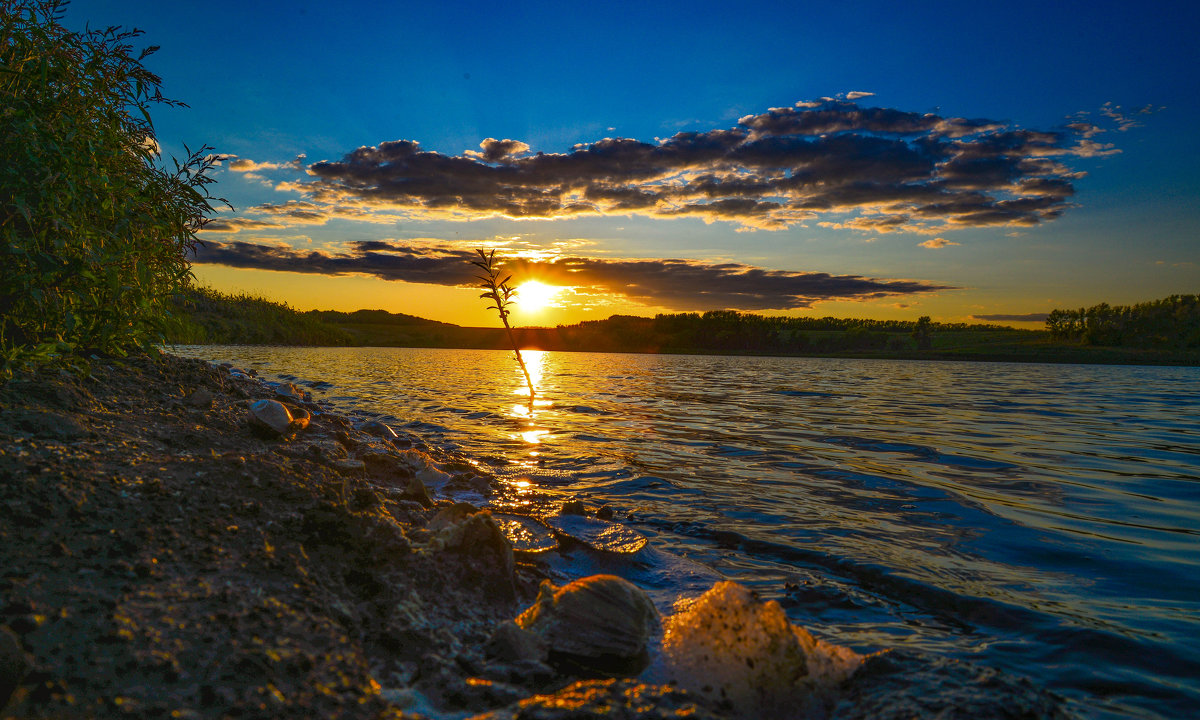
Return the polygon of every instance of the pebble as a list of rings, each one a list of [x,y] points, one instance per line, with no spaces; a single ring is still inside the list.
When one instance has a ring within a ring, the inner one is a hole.
[[[303,390],[292,383],[284,383],[275,388],[276,395],[286,400],[290,400],[294,402],[306,402],[311,401],[311,393]]]
[[[24,651],[18,638],[8,627],[0,626],[0,709],[4,706],[21,681],[33,667],[30,656]]]
[[[199,388],[187,396],[184,401],[188,406],[200,409],[210,409],[213,404],[213,396],[211,392],[204,388]]]
[[[359,424],[354,428],[370,435],[387,440],[393,440],[398,438],[398,434],[388,425],[380,421],[374,420],[370,420]]]

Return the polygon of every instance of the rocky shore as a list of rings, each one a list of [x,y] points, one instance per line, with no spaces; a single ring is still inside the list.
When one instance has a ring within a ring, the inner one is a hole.
[[[488,474],[378,423],[355,424],[310,402],[299,389],[270,387],[240,373],[200,361],[165,357],[94,360],[90,378],[51,373],[15,378],[0,393],[0,718],[168,717],[183,718],[641,718],[750,716],[749,707],[789,717],[797,710],[841,717],[920,717],[934,709],[944,717],[1065,717],[1058,700],[1028,683],[992,672],[981,690],[978,669],[890,655],[865,658],[818,641],[736,586],[722,584],[698,603],[695,619],[679,615],[663,621],[642,591],[620,578],[599,576],[557,586],[548,582],[545,568],[504,523],[483,507],[501,489]],[[636,678],[651,644],[678,653],[678,669],[692,673],[692,683],[653,684]],[[753,636],[721,640],[722,614],[739,605],[757,624]],[[767,683],[783,683],[783,695],[760,692]],[[789,704],[794,692],[803,692],[806,704]],[[912,687],[931,686],[939,688],[933,697]],[[777,662],[754,665],[774,652]]]

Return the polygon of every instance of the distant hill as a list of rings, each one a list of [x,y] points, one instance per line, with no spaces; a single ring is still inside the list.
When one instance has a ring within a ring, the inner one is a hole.
[[[558,351],[770,355],[1143,364],[1200,364],[1200,351],[1193,348],[1132,347],[1102,347],[1075,336],[992,325],[872,320],[867,319],[771,317],[731,311],[711,311],[703,313],[660,314],[654,317],[615,315],[606,319],[559,326],[514,328],[521,347]],[[177,328],[168,335],[168,342],[179,344],[266,344],[509,349],[507,338],[502,327],[466,327],[383,310],[298,312],[287,305],[245,295],[228,295],[206,288],[196,288],[177,300]]]

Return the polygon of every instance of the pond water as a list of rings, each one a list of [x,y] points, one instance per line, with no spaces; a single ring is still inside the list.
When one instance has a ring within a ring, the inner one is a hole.
[[[512,489],[512,497],[573,496],[618,508],[618,518],[648,536],[658,557],[677,558],[752,587],[764,598],[779,600],[793,622],[859,652],[904,648],[966,660],[1028,677],[1071,700],[1075,711],[1086,717],[1177,718],[1200,715],[1200,368],[526,352],[537,391],[533,409],[512,353],[476,350],[210,346],[175,348],[175,353],[256,369],[264,379],[302,382],[341,413],[382,418],[449,452],[462,453],[485,465]],[[701,592],[712,579],[665,562],[650,562],[636,579],[659,595]]]

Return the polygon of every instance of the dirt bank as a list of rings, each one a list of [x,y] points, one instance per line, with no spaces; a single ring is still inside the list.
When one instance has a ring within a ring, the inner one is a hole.
[[[310,426],[291,439],[268,439],[247,423],[247,401],[272,396],[267,387],[202,362],[169,357],[95,361],[88,379],[53,373],[19,378],[0,388],[0,712],[3,717],[299,718],[448,716],[529,717],[706,717],[711,713],[682,691],[624,680],[579,681],[537,661],[492,658],[488,641],[495,628],[533,600],[541,576],[536,565],[518,562],[493,522],[459,523],[453,542],[429,524],[451,502],[428,497],[416,479],[421,457],[412,438],[383,439],[354,428],[341,417],[314,411]],[[449,480],[487,495],[490,479],[464,469]]]

